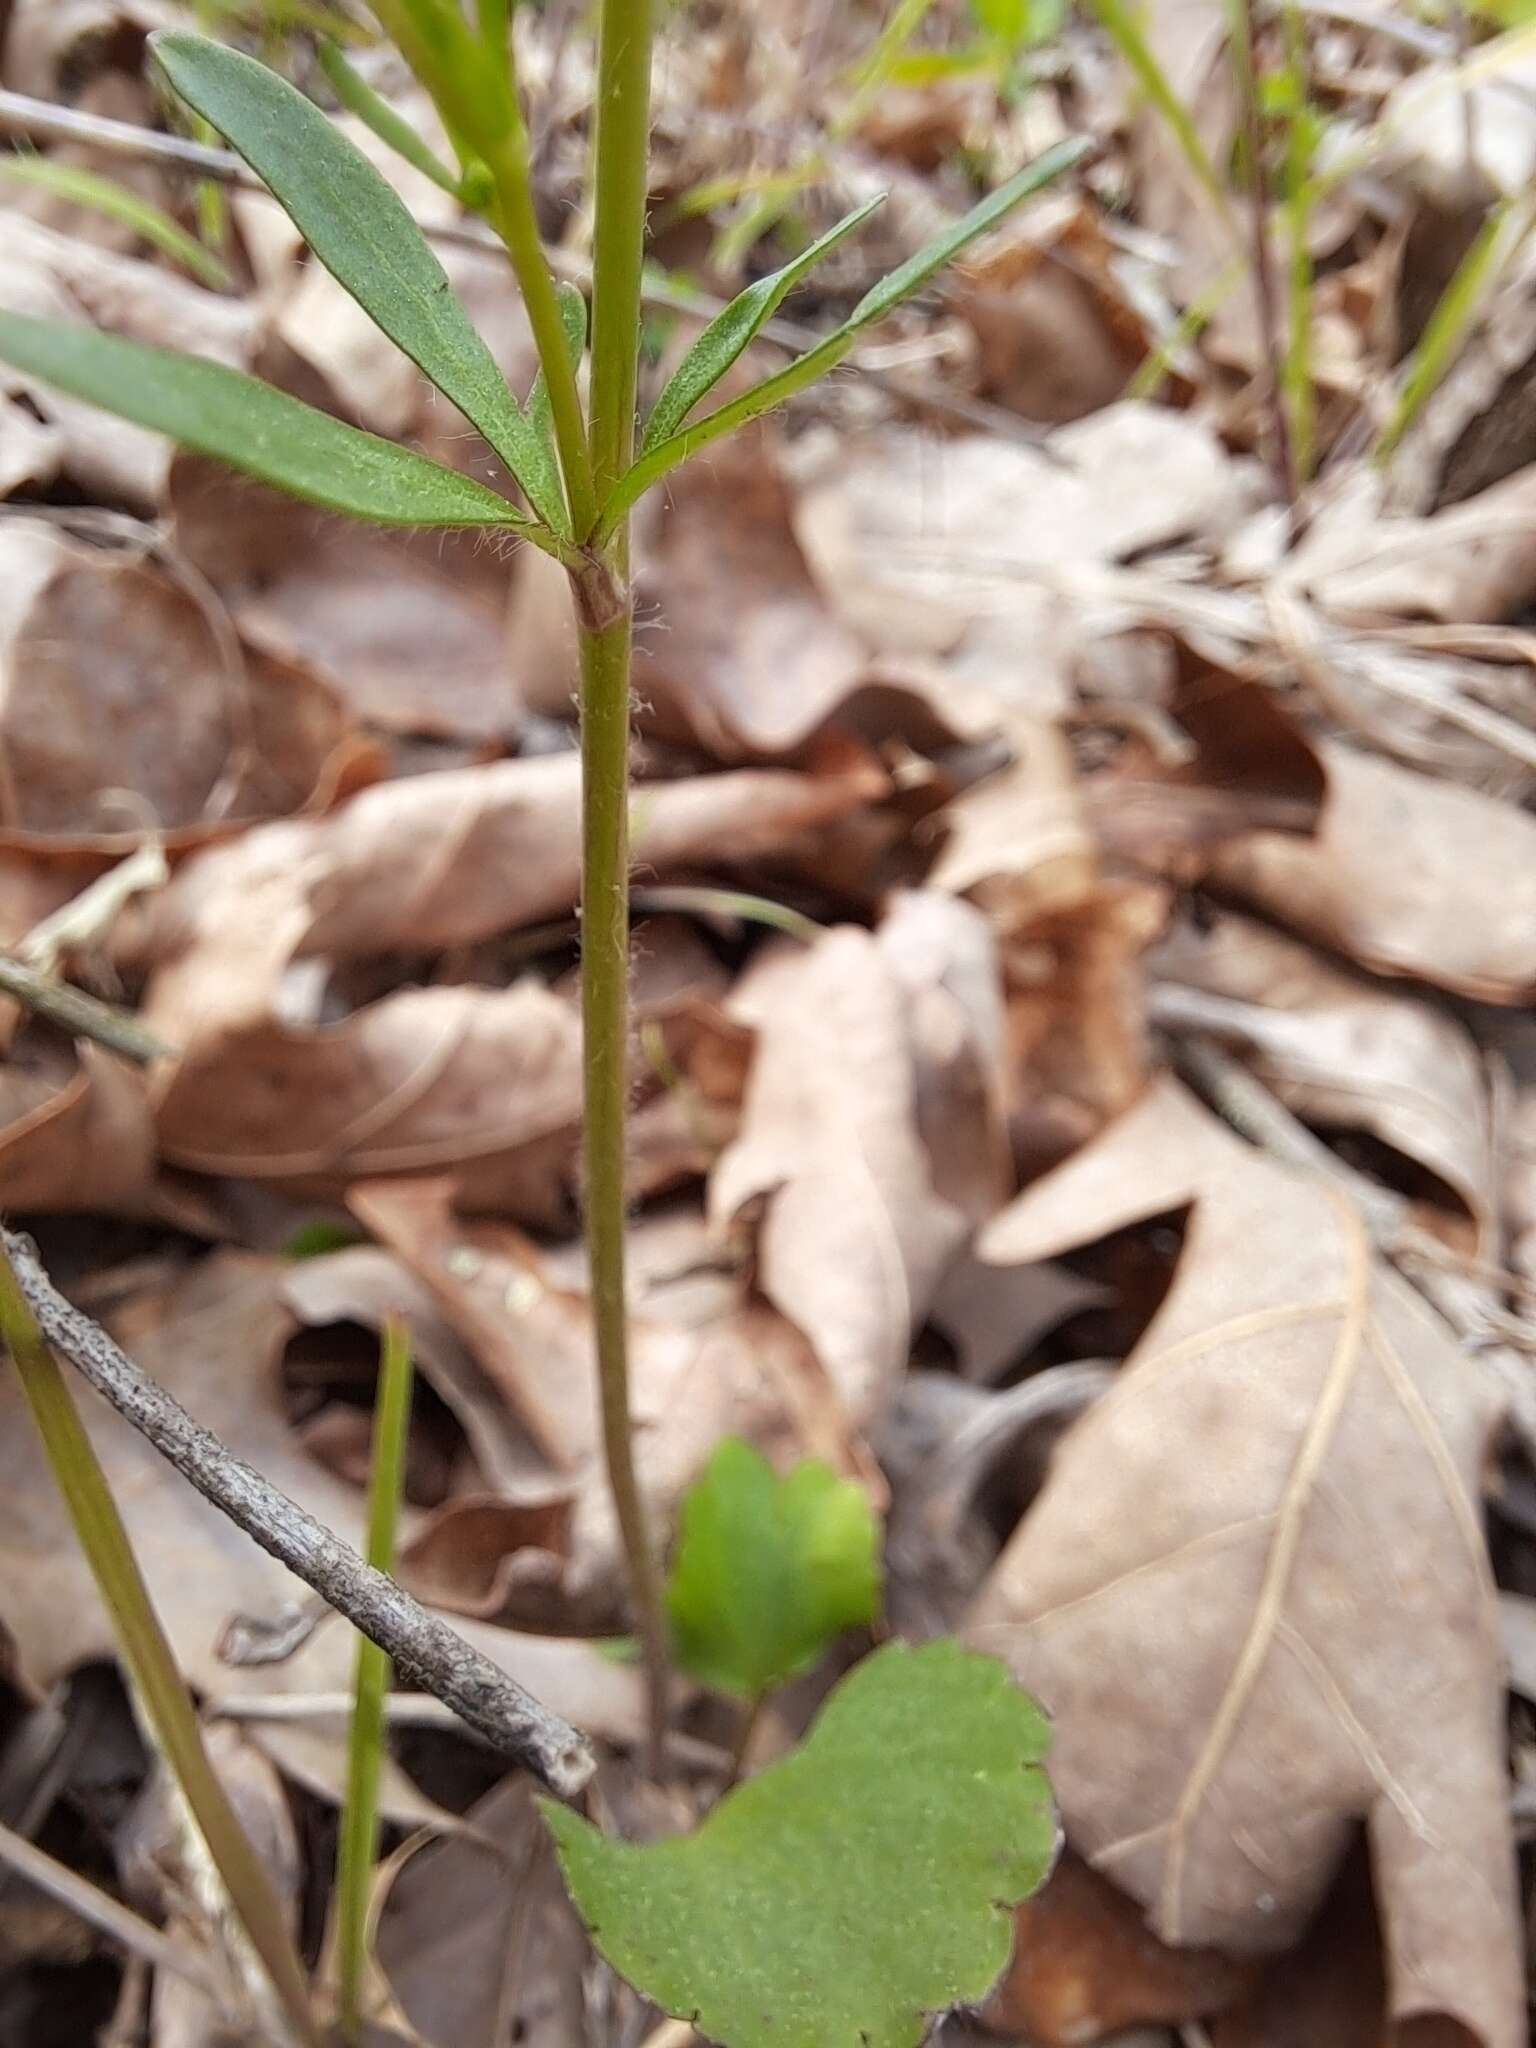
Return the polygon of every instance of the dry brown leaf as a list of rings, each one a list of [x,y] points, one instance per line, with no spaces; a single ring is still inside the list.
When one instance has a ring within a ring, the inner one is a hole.
[[[480,534],[403,533],[336,519],[204,461],[181,452],[172,466],[168,490],[176,546],[219,591],[247,643],[277,658],[309,665],[358,716],[384,730],[484,740],[504,739],[521,723],[521,694],[503,630],[509,570],[499,551]]]
[[[124,944],[129,959],[157,968],[146,999],[145,1020],[175,1042],[186,1042],[195,1026],[263,1017],[282,967],[296,955],[348,958],[467,945],[573,909],[579,879],[579,760],[568,753],[416,776],[367,790],[329,818],[257,828],[184,864],[149,910],[143,930]],[[866,754],[849,749],[829,758],[823,771],[752,770],[637,786],[630,799],[635,861],[654,871],[715,860],[734,865],[790,845],[818,824],[850,814],[885,791],[886,777]]]
[[[611,1505],[597,1454],[597,1395],[590,1311],[580,1256],[564,1270],[510,1224],[454,1214],[447,1183],[386,1181],[354,1187],[350,1202],[357,1213],[419,1276],[549,1466],[550,1490],[574,1496],[566,1571],[559,1585],[518,1586],[519,1611],[536,1626],[594,1624],[615,1614],[621,1589]],[[631,1404],[641,1480],[657,1514],[666,1520],[722,1435],[741,1434],[784,1456],[814,1454],[846,1468],[852,1460],[847,1423],[800,1335],[771,1310],[747,1298],[739,1277],[722,1269],[698,1218],[662,1214],[631,1230]]]
[[[176,347],[241,368],[249,368],[256,344],[257,322],[253,308],[236,299],[205,290],[153,264],[114,254],[6,212],[5,252],[0,257],[0,299],[9,310],[100,325],[152,345]],[[40,419],[56,431],[63,444],[65,474],[92,498],[154,513],[162,502],[173,450],[164,437],[113,417],[6,367],[0,369],[0,390],[24,393]]]
[[[547,1484],[547,1468],[525,1432],[517,1427],[487,1374],[444,1317],[426,1287],[401,1261],[376,1245],[359,1245],[296,1263],[283,1282],[282,1299],[304,1328],[288,1346],[285,1362],[291,1372],[301,1351],[306,1364],[324,1371],[325,1360],[356,1356],[349,1338],[368,1332],[367,1350],[376,1360],[378,1335],[390,1314],[404,1317],[410,1330],[414,1366],[457,1418],[483,1481],[503,1497],[519,1498]]]
[[[1373,1256],[1360,1215],[1330,1187],[1282,1168],[1240,1142],[1172,1082],[1163,1082],[1104,1136],[1005,1210],[982,1240],[986,1256],[1004,1262],[1037,1260],[1160,1212],[1190,1208],[1185,1245],[1168,1295],[1117,1387],[1064,1440],[1045,1488],[1005,1551],[966,1633],[1003,1657],[1055,1717],[1052,1774],[1070,1839],[1087,1860],[1140,1900],[1159,1939],[1262,1955],[1299,1938],[1363,1820],[1369,1834],[1383,1915],[1393,2016],[1449,2015],[1488,2048],[1512,2048],[1524,2037],[1496,1614],[1476,1495],[1499,1404],[1431,1308]]]
[[[1462,625],[1514,618],[1536,594],[1536,548],[1532,542],[1532,515],[1536,500],[1536,465],[1524,469],[1471,498],[1426,517],[1383,517],[1362,527],[1352,523],[1334,538],[1322,534],[1301,555],[1293,572],[1319,604],[1339,618],[1407,618]]]
[[[1317,746],[1327,788],[1314,836],[1256,832],[1218,850],[1209,869],[1212,883],[1301,932],[1325,942],[1378,974],[1411,977],[1491,1003],[1527,1002],[1536,991],[1536,819],[1516,806],[1325,741]],[[1477,914],[1469,915],[1469,890],[1473,891]]]
[[[1426,1201],[1427,1220],[1486,1257],[1495,1250],[1498,1205],[1494,1157],[1482,1063],[1469,1033],[1443,1010],[1338,969],[1309,948],[1249,919],[1224,914],[1198,927],[1189,919],[1178,925],[1149,962],[1160,983],[1153,996],[1154,1014],[1165,1026],[1201,1028],[1241,1046],[1245,1059],[1286,1104],[1310,1122],[1336,1129],[1367,1131],[1434,1176],[1450,1199]]]
[[[1464,2048],[1465,2036],[1459,2027],[1432,2020],[1401,2028],[1388,2024],[1381,1948],[1366,1858],[1358,1851],[1352,1854],[1302,1942],[1293,1952],[1268,1964],[1249,1994],[1216,2018],[1211,2028],[1212,2048],[1410,2048]]]
[[[357,1178],[464,1166],[479,1202],[540,1223],[558,1224],[564,1211],[580,1107],[579,1025],[568,1005],[534,981],[503,990],[453,986],[400,990],[334,1025],[307,1031],[269,1020],[200,1032],[168,1074],[155,1105],[160,1154],[173,1164],[201,1173],[265,1178],[336,1192]]]
[[[1136,1906],[1068,1850],[1040,1892],[1015,1910],[1014,1948],[1008,1967],[981,2011],[988,2030],[1026,2038],[1038,2048],[1083,2048],[1140,2021],[1190,2021],[1216,2013],[1238,1995],[1254,1970],[1211,1949],[1167,1947],[1148,1930]]]
[[[1073,194],[1051,194],[1014,217],[1014,222],[957,265],[949,293],[974,331],[979,349],[980,391],[1032,421],[1067,423],[1116,401],[1149,346],[1148,328],[1121,291],[1112,266],[1112,253],[1095,210]]]
[[[719,1159],[709,1182],[710,1214],[723,1225],[750,1207],[756,1217],[757,1282],[765,1295],[808,1338],[855,1425],[868,1422],[905,1366],[910,1342],[945,1267],[968,1231],[963,1213],[939,1195],[917,1124],[918,1069],[908,1029],[909,996],[876,937],[846,926],[826,933],[808,949],[788,941],[765,948],[736,986],[728,1012],[757,1031],[757,1045],[738,1138]]]
[[[0,1206],[10,1213],[48,1213],[82,1210],[140,1216],[154,1213],[155,1139],[146,1086],[141,1073],[99,1046],[81,1041],[73,1055],[56,1055],[57,1048],[39,1049],[33,1058],[14,1047],[0,1074]]]
[[[1192,416],[1125,402],[1051,434],[1048,453],[978,434],[944,442],[907,429],[825,444],[793,507],[796,534],[827,605],[877,654],[942,661],[943,674],[1047,717],[1071,703],[1073,663],[1092,636],[1075,596],[1056,586],[1062,573],[1148,551],[1176,540],[1218,534],[1254,499],[1252,469],[1229,459],[1209,427]],[[1155,473],[1159,489],[1149,493],[1144,480]]]
[[[155,564],[146,544],[93,547],[38,519],[15,518],[0,536],[0,751],[0,825],[12,843],[92,842],[151,829],[185,836],[227,828],[231,820],[298,811],[329,785],[356,738],[339,702],[309,670],[243,648],[209,593]]]

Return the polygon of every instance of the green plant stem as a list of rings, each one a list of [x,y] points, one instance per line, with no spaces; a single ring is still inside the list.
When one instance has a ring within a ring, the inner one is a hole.
[[[378,1791],[384,1746],[386,1706],[393,1668],[388,1654],[364,1635],[358,1634],[346,1793],[338,1845],[335,1907],[338,2016],[345,2039],[356,2043],[362,2036],[371,1877],[378,1851]],[[412,1392],[412,1358],[408,1331],[399,1317],[390,1316],[384,1323],[374,1422],[365,1556],[368,1563],[381,1572],[393,1572]]]
[[[517,110],[515,87],[510,95],[514,113],[505,133],[486,159],[496,192],[491,219],[507,249],[523,297],[548,392],[551,421],[575,537],[584,541],[595,525],[598,503],[575,373],[565,335],[556,285],[542,246],[532,194],[526,128]]]
[[[634,1461],[630,1410],[625,1272],[625,1129],[627,1097],[629,935],[628,876],[628,787],[630,616],[628,611],[601,631],[581,630],[583,805],[582,955],[585,1214],[605,1464],[627,1568],[630,1599],[647,1675],[651,1769],[658,1776],[663,1764],[668,1698],[668,1650],[662,1584]]]
[[[206,1753],[195,1709],[154,1608],[112,1493],[64,1378],[49,1350],[4,1249],[0,1249],[0,1330],[56,1482],[114,1628],[126,1671],[159,1747],[181,1791],[240,1922],[266,1972],[297,2039],[318,2048],[322,2037],[310,2006],[305,1978],[281,1905]]]
[[[767,1702],[766,1694],[749,1701],[742,1714],[732,1746],[727,1776],[717,1798],[722,1798],[738,1784],[743,1776],[751,1746],[758,1731]]]
[[[1272,455],[1278,489],[1286,505],[1295,512],[1300,488],[1287,403],[1285,360],[1279,333],[1279,310],[1269,235],[1269,210],[1264,171],[1263,123],[1255,44],[1255,0],[1229,0],[1230,44],[1244,116],[1249,182],[1252,277],[1261,351],[1267,365],[1273,445]]]
[[[633,453],[648,171],[652,0],[604,0],[599,31],[597,112],[593,170],[594,218],[590,439],[595,486],[600,504],[630,465]]]

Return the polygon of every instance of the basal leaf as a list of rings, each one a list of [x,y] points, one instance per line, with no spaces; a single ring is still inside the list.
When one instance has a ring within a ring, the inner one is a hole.
[[[860,1664],[832,1695],[800,1750],[729,1793],[691,1836],[640,1845],[608,1839],[566,1806],[543,1802],[569,1889],[602,1954],[643,1993],[726,2048],[916,2048],[934,2011],[983,1997],[1008,1959],[1012,1906],[1037,1887],[1050,1867],[1058,1838],[1049,1787],[1039,1763],[1049,1741],[1045,1718],[998,1664],[942,1640],[917,1648],[893,1643]]]
[[[421,455],[346,424],[272,387],[214,361],[152,347],[72,323],[0,312],[0,359],[56,387],[311,502],[376,523],[419,526],[513,528],[537,539],[542,535],[516,507],[478,483]]]
[[[1084,138],[1070,138],[1041,155],[865,294],[847,321],[806,354],[767,380],[644,452],[616,486],[603,510],[596,538],[605,539],[629,507],[661,477],[724,434],[773,408],[835,367],[849,351],[861,332],[922,286],[968,244],[997,224],[1013,207],[1081,159],[1092,145]]]
[[[361,120],[388,147],[448,193],[457,194],[459,180],[453,171],[442,163],[410,124],[355,70],[338,44],[326,41],[318,45],[319,64],[343,108]]]
[[[746,288],[707,326],[690,347],[660,395],[648,421],[641,448],[642,456],[673,436],[696,404],[716,385],[754,339],[790,291],[820,260],[885,202],[883,193],[850,213],[790,263]]]
[[[155,56],[178,94],[221,133],[271,190],[317,257],[385,333],[483,434],[506,462],[539,516],[558,533],[567,530],[562,501],[530,487],[525,471],[538,465],[533,433],[484,343],[451,289],[448,278],[405,205],[369,161],[316,106],[266,66],[211,39],[176,30],[152,37]]]
[[[534,451],[527,459],[536,462],[536,485],[540,492],[551,493],[555,501],[563,503],[563,490],[547,383],[541,367],[530,391],[526,411]],[[563,282],[557,286],[557,297],[566,347],[573,369],[578,367],[586,343],[588,312],[586,297],[574,283]]]
[[[675,1650],[680,1666],[703,1683],[755,1700],[811,1665],[838,1635],[875,1618],[879,1595],[876,1526],[863,1489],[815,1459],[801,1462],[782,1480],[756,1448],[739,1439],[725,1439],[682,1503],[679,1541],[666,1592]]]

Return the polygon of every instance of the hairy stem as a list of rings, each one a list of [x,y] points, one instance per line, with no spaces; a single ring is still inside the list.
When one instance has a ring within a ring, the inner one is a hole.
[[[604,1451],[608,1478],[627,1566],[630,1598],[647,1672],[652,1773],[661,1770],[667,1714],[668,1654],[661,1580],[634,1461],[629,1394],[625,1260],[625,1138],[628,1026],[628,784],[630,617],[628,611],[601,630],[581,629],[583,810],[582,952],[585,1209]]]
[[[592,365],[590,439],[596,490],[600,503],[629,466],[633,451],[647,188],[651,52],[651,0],[604,0],[599,34],[597,115],[593,176],[595,214],[593,258]]]

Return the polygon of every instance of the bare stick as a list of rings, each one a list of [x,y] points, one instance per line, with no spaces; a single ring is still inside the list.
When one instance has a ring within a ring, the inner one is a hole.
[[[580,1732],[537,1701],[386,1575],[367,1566],[351,1547],[230,1452],[214,1434],[193,1420],[169,1393],[133,1363],[106,1332],[57,1293],[27,1237],[0,1230],[20,1287],[49,1343],[205,1497],[393,1658],[402,1676],[442,1700],[495,1748],[527,1766],[551,1789],[569,1798],[590,1779],[596,1761]]]
[[[1255,41],[1255,0],[1240,0],[1233,17],[1234,43],[1240,42],[1240,89],[1243,98],[1250,184],[1253,280],[1261,346],[1267,366],[1276,479],[1286,504],[1294,510],[1299,496],[1300,482],[1286,407],[1278,322],[1278,302],[1268,230],[1268,206],[1263,173],[1263,133]]]
[[[86,1038],[144,1066],[171,1052],[171,1047],[149,1033],[127,1012],[4,954],[0,954],[0,991],[76,1038]]]

